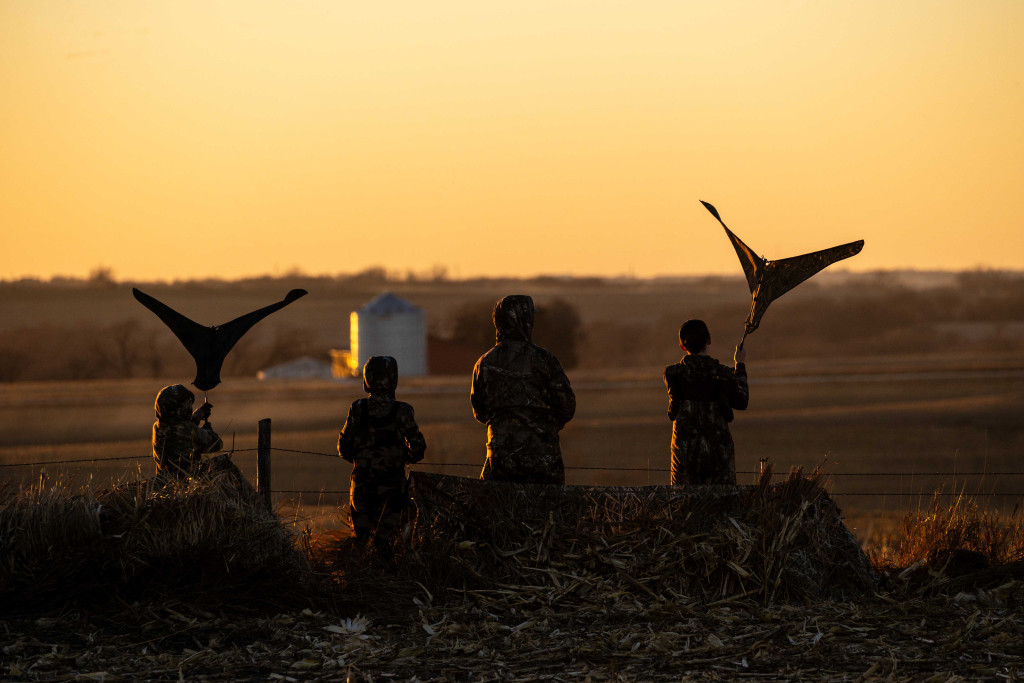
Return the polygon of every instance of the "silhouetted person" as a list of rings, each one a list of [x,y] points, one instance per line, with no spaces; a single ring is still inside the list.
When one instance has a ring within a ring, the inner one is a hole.
[[[575,396],[568,379],[554,355],[531,342],[535,311],[532,298],[524,295],[505,296],[495,307],[492,318],[496,329],[496,345],[478,359],[473,372],[471,402],[475,419],[488,425],[487,456],[481,475],[481,479],[525,483],[564,484],[564,470],[558,433],[575,414]]]
[[[423,460],[426,447],[425,440],[417,425],[412,405],[395,400],[398,377],[397,361],[389,356],[373,356],[368,359],[363,370],[364,389],[370,396],[353,402],[344,425],[339,435],[338,450],[340,456],[353,464],[350,483],[350,513],[356,539],[363,542],[373,536],[382,541],[388,540],[399,527],[409,500],[409,488],[405,465]]]
[[[682,325],[679,332],[680,347],[687,353],[680,362],[666,367],[664,371],[664,381],[669,395],[668,416],[673,422],[670,484],[736,484],[735,447],[729,428],[735,410],[743,410],[748,406],[749,394],[745,364],[745,351],[737,346],[734,357],[735,368],[726,367],[707,354],[711,339],[707,325],[702,320],[689,320]]]
[[[158,481],[185,480],[200,473],[203,454],[219,451],[223,443],[209,420],[213,404],[205,403],[193,412],[194,394],[182,384],[166,386],[157,395],[154,406],[156,417],[152,433],[152,454],[156,463]]]

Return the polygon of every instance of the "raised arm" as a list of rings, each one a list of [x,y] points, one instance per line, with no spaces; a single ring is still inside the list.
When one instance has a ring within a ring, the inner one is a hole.
[[[743,348],[737,347],[734,356],[734,376],[733,381],[729,383],[728,390],[728,399],[730,407],[736,410],[743,410],[747,408],[749,401],[749,391],[748,382],[745,364],[746,352]]]

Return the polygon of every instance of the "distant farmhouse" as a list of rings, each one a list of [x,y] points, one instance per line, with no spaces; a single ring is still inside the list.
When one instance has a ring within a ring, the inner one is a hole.
[[[427,332],[424,310],[390,292],[384,292],[350,314],[350,349],[331,349],[331,370],[334,377],[350,377],[360,375],[367,358],[376,355],[389,355],[397,360],[400,376],[418,376],[427,374]]]
[[[300,358],[273,366],[257,372],[257,379],[262,380],[305,379],[330,379],[332,375],[332,369],[330,364],[309,356],[305,356]]]

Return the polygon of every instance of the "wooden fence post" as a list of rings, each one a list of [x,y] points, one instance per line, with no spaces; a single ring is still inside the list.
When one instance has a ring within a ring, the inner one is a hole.
[[[257,490],[261,495],[268,509],[272,511],[271,476],[271,418],[266,418],[259,421],[258,426],[257,476],[256,480]]]

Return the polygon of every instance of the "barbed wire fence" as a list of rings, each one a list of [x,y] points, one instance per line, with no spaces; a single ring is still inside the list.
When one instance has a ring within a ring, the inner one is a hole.
[[[840,478],[883,478],[894,479],[938,478],[953,479],[971,477],[1024,477],[1024,471],[910,471],[906,472],[827,472],[827,477]],[[947,491],[939,490],[914,492],[870,490],[866,491],[833,491],[832,496],[885,497],[899,498],[916,497],[931,498],[935,496],[946,497],[1024,498],[1024,490],[1011,492],[991,491]],[[9,463],[0,463],[0,472],[13,468],[43,468],[51,466],[136,460],[152,461],[152,456],[142,455],[85,458]],[[653,473],[668,473],[671,469],[662,467],[621,467],[566,465],[565,470],[570,471]],[[483,462],[424,462],[416,464],[413,469],[453,468],[482,469]],[[349,489],[287,489],[271,487],[270,494],[301,494],[328,495],[348,494]],[[265,451],[325,457],[339,459],[338,453],[264,446]],[[231,455],[245,453],[258,453],[262,448],[233,448],[224,452]],[[760,475],[758,470],[738,470],[737,475]],[[773,477],[787,477],[789,472],[773,472]],[[0,482],[5,478],[0,473]]]

